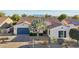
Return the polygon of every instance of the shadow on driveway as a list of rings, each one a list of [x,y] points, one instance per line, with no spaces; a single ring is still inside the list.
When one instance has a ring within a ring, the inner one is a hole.
[[[32,38],[30,36],[26,35],[18,35],[10,42],[23,42],[32,41]]]

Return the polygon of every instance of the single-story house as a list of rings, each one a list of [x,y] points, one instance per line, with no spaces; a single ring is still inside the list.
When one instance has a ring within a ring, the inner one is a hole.
[[[69,33],[70,29],[75,27],[75,26],[71,24],[72,25],[67,26],[61,25],[53,25],[49,26],[48,32],[48,36],[52,39],[70,39]]]
[[[64,22],[63,21],[63,25],[62,22],[61,22],[56,19],[52,19],[52,24],[48,26],[48,35],[50,38],[51,39],[70,39],[69,32],[71,28],[75,28],[76,27],[72,24],[68,24]],[[54,20],[55,20],[55,21],[54,22]]]
[[[4,17],[0,17],[0,34],[4,33],[4,34],[8,32],[8,30],[7,29],[11,27],[13,22],[14,21],[10,18],[5,16]]]
[[[14,27],[14,34],[17,35],[24,35],[29,34],[30,30],[29,29],[30,24],[31,26],[32,20],[30,18],[26,17],[22,17],[17,23]]]
[[[14,27],[14,34],[20,35],[32,33],[37,34],[37,32],[38,30],[36,29],[32,26],[33,24],[36,25],[36,23],[41,21],[42,23],[44,20],[44,19],[40,17],[31,17],[33,18],[29,17],[22,17],[17,23]],[[39,29],[39,32],[39,33],[43,33],[43,29]]]
[[[48,27],[52,25],[55,25],[57,22],[57,24],[61,24],[59,20],[58,21],[57,17],[51,16],[53,17],[49,17],[45,18],[44,23],[47,28],[46,30],[45,33],[47,33],[47,31],[49,28]]]

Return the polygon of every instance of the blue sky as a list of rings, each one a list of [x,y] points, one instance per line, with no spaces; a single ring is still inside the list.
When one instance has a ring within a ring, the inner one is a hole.
[[[19,15],[23,14],[32,15],[43,15],[47,14],[55,16],[59,16],[61,14],[66,14],[70,16],[77,15],[79,15],[79,10],[0,10],[5,13],[6,13],[6,15],[19,14]]]

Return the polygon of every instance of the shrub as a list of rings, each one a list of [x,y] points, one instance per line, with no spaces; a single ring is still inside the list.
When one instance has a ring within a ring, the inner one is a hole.
[[[31,33],[28,35],[33,36],[37,36],[37,33]]]
[[[57,43],[57,39],[53,38],[51,39],[51,43],[54,43],[52,44]]]
[[[39,33],[39,36],[43,36],[43,33]]]

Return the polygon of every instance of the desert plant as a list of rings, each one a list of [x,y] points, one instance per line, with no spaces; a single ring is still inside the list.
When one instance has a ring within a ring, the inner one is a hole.
[[[54,36],[51,40],[51,44],[52,42],[53,44],[57,43],[57,39],[54,38]]]

